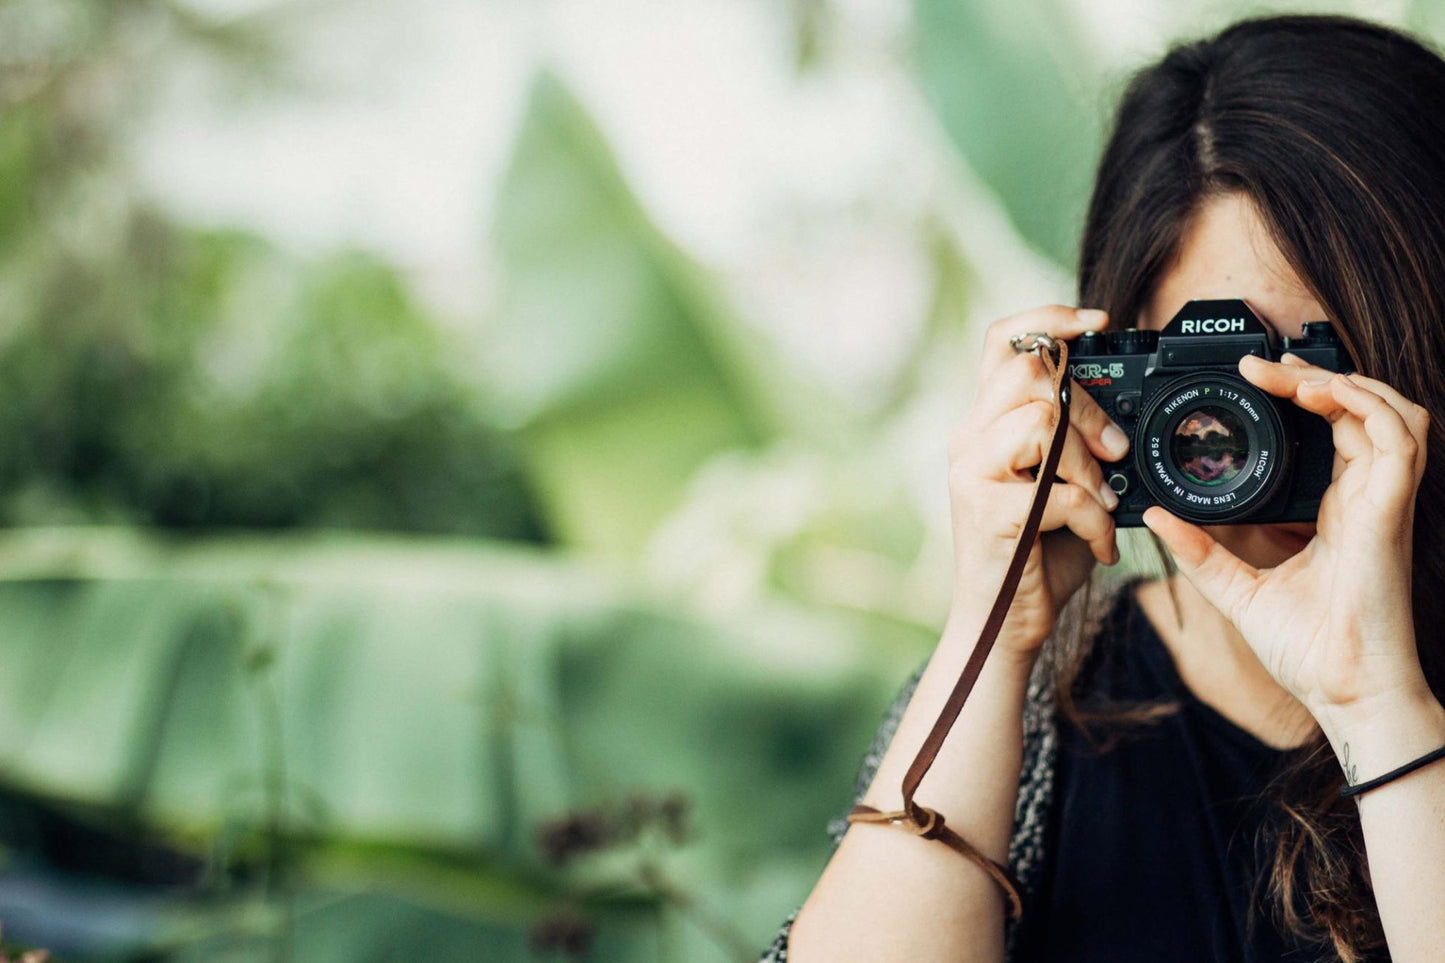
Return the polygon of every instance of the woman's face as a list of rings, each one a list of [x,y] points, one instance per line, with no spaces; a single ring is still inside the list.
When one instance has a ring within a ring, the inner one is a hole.
[[[1242,194],[1226,194],[1206,200],[1187,231],[1175,262],[1163,273],[1152,296],[1136,322],[1140,328],[1160,330],[1188,300],[1242,297],[1271,331],[1277,345],[1283,336],[1300,336],[1304,322],[1327,319],[1324,309],[1315,301],[1269,237],[1251,201]],[[1300,551],[1315,533],[1315,522],[1204,526],[1223,546],[1248,563],[1261,568],[1274,566]]]

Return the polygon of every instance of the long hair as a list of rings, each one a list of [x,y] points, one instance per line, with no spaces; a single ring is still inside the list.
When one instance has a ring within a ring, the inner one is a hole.
[[[1343,16],[1281,16],[1244,20],[1207,39],[1181,44],[1129,78],[1099,165],[1081,241],[1078,303],[1108,310],[1112,327],[1133,326],[1201,204],[1222,193],[1239,193],[1252,200],[1279,250],[1335,324],[1360,373],[1383,380],[1431,412],[1429,447],[1445,448],[1445,113],[1445,62],[1419,41],[1390,28]],[[1351,963],[1384,946],[1356,805],[1338,795],[1344,776],[1321,732],[1289,755],[1267,792],[1270,804],[1263,839],[1272,864],[1260,869],[1277,922],[1294,935],[1332,945],[1340,960]],[[1445,525],[1445,458],[1429,459],[1416,501],[1412,582],[1415,637],[1426,678],[1438,698],[1445,689],[1445,545],[1437,535]],[[1056,699],[1066,719],[1084,728],[1069,691],[1091,643],[1076,638],[1056,683]],[[1117,714],[1126,723],[1159,716],[1136,706]]]

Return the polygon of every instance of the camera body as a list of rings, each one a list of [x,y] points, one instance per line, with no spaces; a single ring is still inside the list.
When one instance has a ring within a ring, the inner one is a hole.
[[[1117,527],[1142,527],[1141,513],[1154,503],[1196,524],[1254,524],[1316,520],[1321,496],[1330,483],[1335,450],[1328,420],[1254,386],[1239,374],[1238,361],[1249,353],[1272,361],[1287,350],[1321,368],[1342,373],[1353,370],[1347,351],[1329,321],[1306,322],[1300,338],[1286,337],[1277,352],[1267,329],[1242,299],[1189,301],[1161,331],[1134,329],[1085,333],[1068,342],[1068,373],[1131,438],[1131,448],[1122,460],[1101,463],[1106,481],[1121,499],[1113,514]]]

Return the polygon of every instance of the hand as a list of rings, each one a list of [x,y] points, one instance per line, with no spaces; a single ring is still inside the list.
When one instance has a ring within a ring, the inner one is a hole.
[[[978,392],[972,407],[955,427],[950,439],[950,489],[956,560],[955,592],[950,622],[957,618],[971,631],[980,627],[995,599],[1026,516],[1035,483],[1028,469],[1041,465],[1048,448],[1054,401],[1052,380],[1037,353],[1015,351],[1008,341],[1014,335],[1037,330],[1065,340],[1105,326],[1108,317],[1101,311],[1055,306],[1040,307],[993,323],[985,335]],[[1127,451],[1128,440],[1120,430],[1121,448],[1110,449],[1104,435],[1112,420],[1076,382],[1072,386],[1068,430],[1039,529],[994,649],[1032,658],[1052,629],[1061,605],[1084,583],[1095,560],[1113,565],[1118,559],[1112,510],[1119,502],[1106,485],[1098,459],[1117,460]]]
[[[1273,677],[1318,717],[1321,712],[1420,692],[1426,685],[1415,644],[1411,588],[1414,503],[1425,465],[1429,413],[1383,382],[1358,375],[1338,375],[1287,353],[1282,364],[1247,355],[1239,364],[1240,373],[1254,385],[1331,420],[1335,450],[1331,480],[1319,507],[1315,536],[1300,552],[1271,569],[1255,569],[1224,548],[1206,531],[1154,505],[1142,519],[1167,544],[1183,575],[1236,627]]]

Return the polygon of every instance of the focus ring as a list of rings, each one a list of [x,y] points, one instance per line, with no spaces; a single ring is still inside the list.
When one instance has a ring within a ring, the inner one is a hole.
[[[1263,391],[1241,379],[1219,371],[1201,371],[1182,376],[1151,395],[1141,411],[1136,433],[1135,467],[1152,500],[1184,519],[1203,524],[1224,524],[1244,520],[1272,501],[1288,473],[1289,450],[1285,423],[1275,403]],[[1221,477],[1207,478],[1216,471]]]

